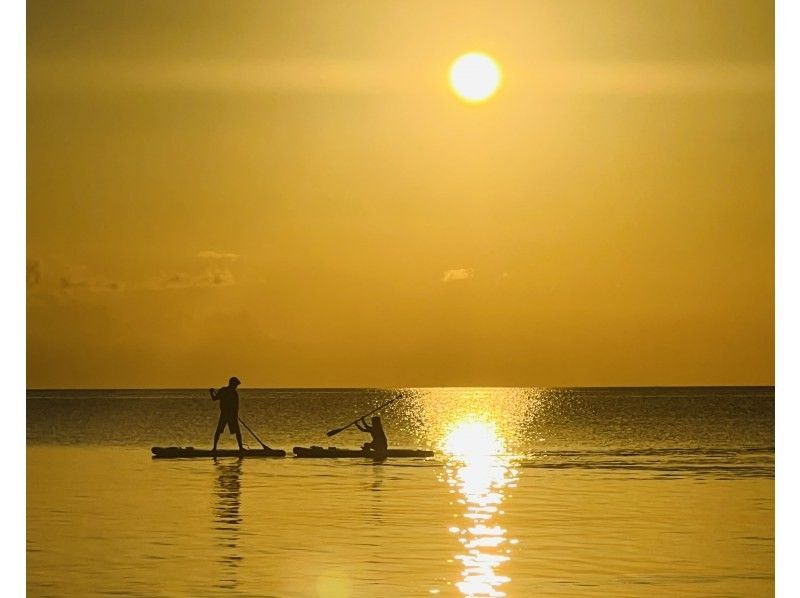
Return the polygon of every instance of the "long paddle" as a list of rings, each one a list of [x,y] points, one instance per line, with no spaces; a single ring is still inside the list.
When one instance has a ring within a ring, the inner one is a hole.
[[[327,436],[331,437],[341,432],[346,429],[355,424],[362,419],[382,409],[397,400],[401,399],[404,395],[399,395],[360,417],[346,425],[340,428],[331,430],[327,432]]]
[[[240,418],[238,418],[238,420],[262,446],[264,450],[271,450],[268,446],[264,444],[251,428]]]

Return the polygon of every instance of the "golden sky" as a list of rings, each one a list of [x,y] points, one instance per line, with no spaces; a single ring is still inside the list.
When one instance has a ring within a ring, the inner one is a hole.
[[[57,2],[28,2],[27,223],[28,272],[27,373],[29,387],[208,387],[237,374],[246,386],[630,385],[773,384],[774,359],[773,8],[771,2],[709,1],[374,2],[65,1]],[[491,54],[503,69],[503,84],[495,97],[477,106],[461,102],[448,87],[447,71],[454,58],[473,49]]]

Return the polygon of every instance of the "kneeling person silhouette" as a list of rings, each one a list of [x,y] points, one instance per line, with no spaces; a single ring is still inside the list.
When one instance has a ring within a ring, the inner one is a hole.
[[[379,416],[372,417],[372,426],[367,424],[365,418],[363,418],[355,423],[356,427],[361,431],[371,434],[372,441],[362,445],[362,450],[369,450],[373,451],[377,454],[385,454],[388,448],[388,441]]]

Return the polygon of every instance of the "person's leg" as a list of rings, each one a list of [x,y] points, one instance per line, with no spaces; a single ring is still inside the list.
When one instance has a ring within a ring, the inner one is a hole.
[[[238,445],[240,451],[244,450],[241,431],[238,421],[238,415],[232,415],[229,421],[229,430],[235,434]]]
[[[226,423],[222,413],[221,412],[216,429],[214,434],[213,445],[213,451],[216,451],[217,449],[218,442],[220,435],[224,428]]]

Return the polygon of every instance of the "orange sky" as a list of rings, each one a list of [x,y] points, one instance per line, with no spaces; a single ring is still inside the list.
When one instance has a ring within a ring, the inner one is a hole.
[[[247,386],[601,385],[773,384],[774,357],[773,9],[770,3],[725,1],[457,2],[42,2],[28,2],[28,335],[29,387],[208,386],[237,374]],[[490,53],[502,66],[505,83],[494,98],[481,105],[464,105],[447,88],[447,70],[453,58],[472,49]]]

